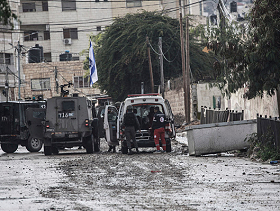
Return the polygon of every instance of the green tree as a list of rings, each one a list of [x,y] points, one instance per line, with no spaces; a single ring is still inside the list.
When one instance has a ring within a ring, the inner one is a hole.
[[[153,71],[154,85],[160,85],[160,66],[158,56],[159,51],[158,46],[159,37],[162,37],[163,44],[162,50],[166,59],[164,59],[164,74],[165,80],[177,77],[182,75],[181,60],[180,32],[179,21],[157,12],[145,12],[134,14],[128,14],[122,18],[116,18],[112,24],[102,33],[90,39],[96,43],[94,47],[99,79],[98,84],[100,89],[107,92],[114,100],[121,101],[130,93],[141,93],[141,82],[145,82],[145,92],[147,93],[151,91],[149,69],[147,51],[146,36],[148,36],[151,46],[151,56]],[[193,36],[191,36],[191,66],[192,74],[196,80],[203,75],[206,69],[212,70],[213,56],[211,59],[209,54],[202,52],[203,47],[198,42],[194,41]],[[88,60],[86,60],[84,68],[88,70]],[[192,34],[196,33],[200,30],[192,31]]]
[[[217,54],[224,58],[216,64],[215,67],[216,72],[222,82],[217,84],[229,94],[230,93],[235,92],[245,84],[247,88],[244,96],[250,99],[258,96],[262,97],[265,90],[269,95],[273,95],[278,88],[280,81],[280,7],[280,0],[256,0],[245,24],[237,24],[226,22],[222,16],[221,20],[220,27],[215,30],[212,29],[209,34],[208,41],[208,46]]]
[[[12,12],[8,2],[7,0],[0,0],[0,23],[5,24],[3,25],[8,25],[13,26],[13,19],[17,19],[17,16]]]

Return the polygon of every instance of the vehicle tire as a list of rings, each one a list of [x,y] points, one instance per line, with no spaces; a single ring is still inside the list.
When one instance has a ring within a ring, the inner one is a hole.
[[[121,148],[122,154],[128,154],[128,147],[127,146],[123,146],[123,144]]]
[[[51,148],[52,150],[52,154],[57,155],[59,154],[59,151],[57,147],[53,147]]]
[[[52,147],[50,146],[44,146],[44,152],[45,156],[47,156],[52,154]]]
[[[99,125],[98,124],[98,118],[94,118],[92,122],[92,132],[94,136],[94,137],[98,138],[99,137],[99,133],[98,129]]]
[[[18,149],[18,145],[16,144],[1,144],[1,147],[4,152],[9,153],[13,153]]]
[[[88,137],[86,137],[86,152],[89,154],[93,153],[94,149],[94,142],[95,142],[93,134]]]
[[[100,150],[100,138],[96,138],[94,144],[94,152],[99,152]]]
[[[40,139],[36,138],[34,138],[30,136],[28,139],[27,143],[26,148],[29,152],[37,152],[41,150],[43,143],[44,142]]]

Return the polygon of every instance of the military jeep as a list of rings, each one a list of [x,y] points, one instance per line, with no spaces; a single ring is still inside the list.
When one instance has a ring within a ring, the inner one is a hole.
[[[58,150],[62,148],[71,148],[76,146],[85,148],[87,153],[91,153],[100,151],[100,139],[98,135],[98,119],[94,117],[96,113],[94,105],[90,100],[85,97],[54,97],[47,100],[47,104],[45,124],[44,141],[44,155],[58,154]]]
[[[37,137],[31,135],[28,122],[27,113],[28,108],[38,108],[43,109],[42,115],[44,115],[45,103],[44,101],[12,101],[8,102],[0,102],[0,141],[2,150],[7,153],[13,153],[18,149],[18,145],[25,146],[28,151],[33,152],[37,152],[41,150],[43,142],[43,140]]]

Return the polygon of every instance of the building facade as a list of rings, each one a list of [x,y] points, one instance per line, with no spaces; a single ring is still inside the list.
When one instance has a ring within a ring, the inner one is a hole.
[[[75,84],[77,80],[82,81],[86,72],[82,68],[82,61],[86,58],[87,54],[81,54],[81,52],[89,48],[89,37],[99,33],[112,23],[114,17],[122,17],[129,13],[141,12],[142,10],[151,11],[160,11],[164,10],[166,14],[174,18],[179,18],[179,1],[158,0],[154,1],[126,0],[122,1],[94,0],[93,1],[83,0],[35,1],[30,0],[16,0],[10,3],[13,12],[18,15],[20,22],[15,22],[15,26],[13,30],[9,31],[5,30],[0,36],[0,47],[5,50],[0,52],[0,79],[1,101],[7,99],[3,94],[3,90],[9,91],[9,100],[13,100],[29,98],[39,95],[42,91],[45,99],[55,95],[52,84],[55,77],[44,76],[47,72],[44,68],[49,68],[60,67],[59,62],[67,62],[69,68],[76,67],[80,71],[67,71],[57,70],[64,78]],[[181,3],[184,14],[198,14],[196,8],[199,4],[193,4],[196,0],[182,0]],[[95,94],[99,92],[83,86],[83,91],[86,95]],[[46,84],[51,83],[48,89],[41,85],[45,83]],[[81,67],[77,67],[77,61],[81,62]],[[9,90],[5,90],[5,83],[7,86],[7,79]],[[64,84],[66,81],[61,80],[59,85]],[[8,66],[11,71],[5,72]],[[36,86],[41,88],[36,90]],[[21,84],[19,89],[17,87]],[[40,84],[35,86],[36,83]]]
[[[65,90],[69,90],[69,96],[77,95],[80,96],[85,96],[93,98],[100,95],[99,89],[95,88],[89,88],[89,82],[88,77],[85,77],[87,71],[83,69],[83,61],[63,61],[61,62],[41,63],[37,63],[27,64],[23,65],[23,69],[25,77],[22,83],[21,92],[21,98],[26,100],[30,100],[34,99],[36,100],[40,98],[47,99],[52,97],[61,95],[61,86]],[[15,91],[18,91],[17,87]]]

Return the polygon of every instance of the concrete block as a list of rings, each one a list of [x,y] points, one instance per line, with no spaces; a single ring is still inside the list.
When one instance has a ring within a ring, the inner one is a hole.
[[[189,154],[197,156],[205,154],[209,154],[213,153],[224,152],[232,150],[239,150],[244,148],[249,147],[249,143],[244,141],[248,134],[257,133],[257,119],[247,120],[230,122],[216,123],[212,124],[196,125],[186,127],[189,150]]]

